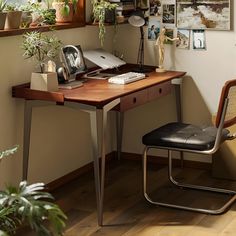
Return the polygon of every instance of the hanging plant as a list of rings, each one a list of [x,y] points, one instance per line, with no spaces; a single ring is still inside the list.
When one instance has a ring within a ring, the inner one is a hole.
[[[114,10],[117,6],[117,4],[111,3],[105,0],[92,0],[93,12],[94,23],[97,22],[98,22],[99,26],[99,37],[102,47],[104,42],[106,30],[105,27],[105,16],[106,10]]]

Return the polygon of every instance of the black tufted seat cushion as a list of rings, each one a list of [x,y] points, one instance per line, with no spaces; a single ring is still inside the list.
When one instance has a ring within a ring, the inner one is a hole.
[[[174,148],[188,149],[193,150],[197,150],[201,151],[206,150],[213,148],[215,141],[217,130],[217,128],[212,126],[204,128],[189,124],[181,123],[169,123],[161,127],[154,130],[143,136],[142,141],[144,145],[151,146],[156,146]],[[227,129],[223,129],[222,136],[222,142],[226,139],[229,132]]]

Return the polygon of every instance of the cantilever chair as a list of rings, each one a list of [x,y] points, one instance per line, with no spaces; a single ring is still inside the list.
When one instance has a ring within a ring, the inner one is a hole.
[[[169,123],[150,132],[143,136],[142,140],[145,147],[143,157],[143,193],[147,201],[155,205],[170,207],[180,209],[193,211],[210,214],[220,214],[226,211],[229,207],[236,199],[236,191],[226,189],[180,183],[175,180],[172,175],[172,151],[178,151],[203,154],[212,154],[216,152],[220,146],[220,144],[226,140],[232,140],[236,138],[236,134],[231,134],[226,128],[236,124],[236,109],[232,106],[236,105],[234,99],[236,99],[236,80],[232,80],[226,82],[222,90],[216,118],[215,126],[202,128],[191,124],[181,123]],[[219,209],[205,209],[173,204],[169,204],[162,202],[153,201],[147,193],[147,156],[148,150],[152,149],[152,148],[168,150],[168,176],[170,181],[175,185],[183,188],[208,191],[232,195],[230,199]]]

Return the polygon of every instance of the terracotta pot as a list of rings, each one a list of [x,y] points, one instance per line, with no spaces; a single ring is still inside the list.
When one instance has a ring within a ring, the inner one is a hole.
[[[65,4],[64,2],[54,2],[53,1],[52,6],[56,11],[56,22],[61,23],[72,22],[73,14],[73,4],[71,3],[68,4],[70,9],[68,16],[67,14],[66,16],[63,12],[63,8]]]
[[[6,22],[5,23],[5,27],[3,28],[8,29],[18,29],[20,27],[21,21],[22,11],[9,11],[11,12],[7,12]]]
[[[3,30],[5,25],[6,18],[7,14],[6,12],[0,12],[0,30]]]

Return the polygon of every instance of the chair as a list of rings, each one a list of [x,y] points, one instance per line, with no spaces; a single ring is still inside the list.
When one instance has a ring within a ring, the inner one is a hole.
[[[161,127],[154,130],[143,136],[142,141],[145,146],[143,157],[143,193],[146,200],[152,204],[162,206],[210,214],[220,214],[226,211],[236,198],[236,191],[226,189],[195,185],[180,183],[175,180],[172,175],[172,151],[177,151],[194,153],[205,154],[212,154],[217,151],[220,146],[220,144],[226,140],[232,140],[236,138],[236,134],[231,134],[226,128],[231,126],[236,123],[236,110],[234,106],[236,102],[236,80],[232,80],[226,82],[222,90],[219,104],[216,119],[215,126],[207,127],[199,127],[191,124],[179,123],[177,122],[173,123],[169,123]],[[223,194],[233,195],[220,209],[209,209],[195,208],[187,206],[178,205],[161,202],[153,201],[147,193],[147,154],[149,150],[154,148],[157,149],[164,149],[168,150],[168,176],[170,181],[176,186],[191,189],[209,191],[215,192]]]

